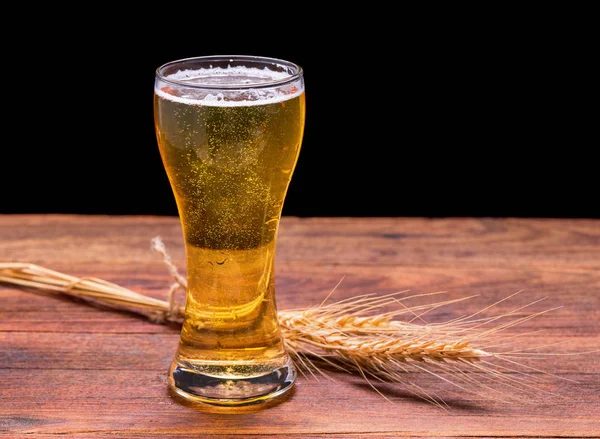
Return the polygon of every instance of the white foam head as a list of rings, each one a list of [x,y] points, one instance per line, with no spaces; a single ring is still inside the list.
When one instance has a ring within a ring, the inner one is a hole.
[[[164,77],[166,81],[157,78],[155,85],[155,93],[162,98],[181,103],[192,105],[223,106],[245,106],[262,105],[285,101],[300,95],[304,92],[304,85],[301,77],[289,82],[281,82],[292,77],[289,73],[251,67],[241,66],[214,67],[182,70]]]

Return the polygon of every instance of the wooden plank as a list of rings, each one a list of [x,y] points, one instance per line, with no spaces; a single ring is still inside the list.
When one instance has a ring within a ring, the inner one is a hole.
[[[471,438],[474,436],[451,436],[445,435],[437,436],[415,436],[409,433],[395,432],[377,432],[375,433],[369,433],[331,434],[327,433],[306,435],[305,433],[297,434],[288,434],[282,435],[277,433],[269,434],[246,434],[242,436],[246,439],[259,439],[263,438],[274,439],[285,439],[289,438],[294,439],[379,439],[392,438],[415,439],[429,439],[433,438],[440,439],[464,439]],[[90,438],[114,438],[115,434],[103,432],[93,432],[91,433],[79,433],[75,435],[59,433],[60,434],[41,434],[35,433],[33,436],[29,434],[11,436],[11,439],[25,439],[33,437],[36,439],[74,439],[81,438],[85,439]],[[203,433],[201,438],[216,439],[238,439],[240,436],[236,434],[219,434]],[[167,437],[177,439],[198,439],[198,434],[191,434],[178,432],[170,433]],[[159,436],[153,436],[133,434],[119,434],[118,439],[136,439]],[[549,436],[529,436],[528,434],[527,439],[549,439]],[[485,439],[496,439],[502,436],[478,436],[478,438]],[[578,436],[581,438],[587,436]],[[0,431],[0,438],[2,434]],[[518,436],[511,436],[514,438]]]
[[[50,369],[77,370],[82,369],[143,370],[166,370],[177,347],[179,332],[178,328],[172,328],[169,333],[152,333],[148,334],[132,333],[71,333],[49,332],[0,332],[0,358],[2,358],[2,369],[30,369],[33,363],[38,369]],[[544,334],[543,343],[539,341],[540,334],[520,337],[515,344],[521,347],[548,345],[559,343],[574,342],[561,347],[560,352],[572,354],[569,356],[548,358],[536,366],[553,373],[593,373],[597,368],[595,356],[575,356],[574,353],[595,350],[600,344],[600,335],[580,335],[576,336],[562,328],[554,332],[548,331]],[[538,352],[556,352],[556,348],[536,350]]]
[[[524,328],[534,326],[539,329],[570,326],[570,330],[580,334],[597,332],[597,322],[600,317],[600,294],[593,293],[600,290],[600,270],[546,267],[537,268],[409,267],[400,266],[396,267],[369,265],[330,266],[308,263],[284,262],[278,262],[276,278],[278,305],[280,309],[298,308],[319,304],[341,279],[342,282],[330,300],[339,300],[365,293],[384,294],[407,290],[405,296],[444,292],[436,296],[417,298],[406,301],[407,305],[428,303],[477,295],[468,301],[438,309],[428,315],[427,321],[440,322],[457,317],[467,312],[475,312],[516,292],[523,290],[518,296],[493,308],[488,314],[507,312],[530,301],[546,299],[532,309],[539,311],[559,306],[563,308],[534,321],[524,323]],[[0,299],[5,306],[0,309],[0,330],[13,331],[104,332],[164,332],[159,326],[149,324],[135,316],[91,307],[84,302],[61,295],[41,292],[26,292],[6,287],[0,289]],[[129,267],[121,264],[99,264],[96,269],[88,265],[67,266],[58,264],[54,267],[82,277],[94,276],[114,282],[138,292],[166,300],[166,292],[172,281],[161,262],[155,262],[136,265],[139,272],[132,275]]]
[[[243,436],[246,439],[260,439],[262,438],[275,439],[289,438],[294,439],[365,439],[396,438],[401,437],[404,439],[430,439],[434,436],[418,436],[399,434],[396,432],[379,432],[371,434],[358,434],[354,433],[348,434],[311,434],[307,436],[306,434],[289,434],[281,435],[276,433],[272,434],[247,434]],[[60,434],[41,434],[35,433],[33,436],[29,434],[11,436],[11,439],[25,439],[33,437],[36,439],[48,439],[107,438],[113,438],[116,436],[111,433],[94,432],[92,433],[79,433],[75,435],[59,433]],[[230,435],[204,433],[201,437],[211,439],[236,439],[240,437],[238,434]],[[177,433],[169,433],[168,437],[178,439],[198,439],[198,434]],[[118,434],[119,439],[138,439],[151,436],[145,435]],[[447,439],[451,436],[436,436],[436,439]],[[454,436],[453,439],[460,438],[468,438],[465,436]],[[492,439],[492,437],[481,438],[484,439]],[[537,438],[532,436],[528,436],[528,438]],[[2,432],[0,432],[0,437],[3,437]],[[542,439],[549,439],[545,437]]]
[[[19,438],[171,437],[176,438],[288,437],[293,438],[482,437],[600,437],[600,372],[595,355],[552,356],[544,360],[525,360],[535,368],[557,374],[554,378],[532,371],[527,375],[541,387],[523,403],[511,404],[466,394],[427,374],[411,374],[423,388],[432,389],[450,405],[448,412],[416,398],[400,386],[379,387],[389,400],[382,398],[360,378],[335,374],[336,382],[300,377],[291,395],[268,405],[231,410],[189,405],[168,392],[165,373],[178,342],[179,325],[155,325],[136,315],[97,308],[46,293],[32,293],[0,284],[0,437]],[[522,325],[521,331],[544,330],[519,338],[523,344],[562,342],[545,350],[568,355],[600,348],[600,222],[593,220],[361,218],[304,219],[283,218],[277,264],[277,298],[280,309],[312,305],[320,302],[343,276],[344,280],[333,297],[339,299],[365,293],[383,294],[403,290],[418,294],[444,290],[443,299],[479,294],[475,299],[436,310],[426,317],[429,322],[441,321],[476,311],[519,290],[525,291],[494,308],[501,313],[545,296],[546,300],[532,307],[534,311],[557,306],[563,307]],[[74,275],[99,277],[162,299],[171,280],[158,256],[149,249],[150,238],[160,234],[183,271],[183,243],[177,218],[9,215],[0,217],[0,259],[32,262]],[[413,300],[435,301],[434,297]]]
[[[558,396],[541,394],[537,399],[521,405],[487,401],[482,398],[458,394],[431,377],[419,377],[417,382],[424,387],[436,390],[450,406],[447,412],[426,402],[416,399],[403,389],[390,389],[385,393],[389,401],[385,400],[360,380],[344,380],[340,377],[338,383],[300,379],[293,393],[276,404],[242,409],[199,409],[170,396],[163,373],[142,371],[94,370],[84,374],[80,371],[28,369],[3,373],[2,383],[12,382],[8,392],[19,392],[19,383],[27,383],[28,390],[11,397],[4,396],[0,412],[5,428],[20,433],[45,433],[64,434],[90,431],[117,434],[143,434],[152,437],[180,434],[307,434],[335,434],[400,432],[413,435],[488,435],[492,432],[504,436],[537,434],[552,437],[564,435],[585,436],[600,430],[598,385],[589,374],[565,375],[564,378],[575,379],[579,383],[551,383],[545,390],[573,398],[567,401]]]
[[[306,261],[332,264],[361,264],[419,266],[446,265],[454,267],[475,266],[538,266],[600,268],[600,221],[584,219],[533,219],[461,218],[437,219],[410,218],[308,218],[283,217],[278,244],[278,258],[282,261]],[[85,262],[91,264],[102,262],[129,263],[156,259],[149,249],[150,238],[161,235],[177,260],[183,260],[183,251],[181,229],[177,218],[93,216],[64,216],[8,215],[0,218],[0,234],[3,240],[2,258],[37,263],[42,259],[46,264]]]
[[[407,435],[396,432],[378,432],[374,433],[356,434],[357,433],[344,434],[330,434],[328,433],[307,435],[303,433],[299,434],[288,434],[282,435],[277,433],[269,434],[246,434],[242,437],[246,439],[260,439],[262,438],[275,439],[289,438],[294,439],[375,439],[396,438],[400,437],[404,439],[430,439],[434,436],[414,436],[411,434]],[[90,433],[79,433],[75,435],[59,433],[57,434],[37,434],[11,435],[11,439],[25,439],[33,437],[36,439],[48,439],[107,438],[114,438],[115,434],[104,432],[94,432]],[[219,434],[203,433],[201,437],[211,439],[238,439],[240,436],[236,434]],[[178,432],[170,433],[167,437],[177,439],[198,439],[198,434],[191,434]],[[118,439],[137,439],[151,437],[145,434],[141,435],[135,434],[119,434]],[[436,439],[447,439],[452,436],[443,435],[445,436],[435,436]],[[533,436],[526,436],[532,438],[548,439],[547,437]],[[467,436],[453,436],[452,439],[461,438],[467,438]],[[480,439],[492,439],[492,437],[483,437]],[[0,437],[4,436],[0,431]],[[496,435],[494,439],[499,438]]]

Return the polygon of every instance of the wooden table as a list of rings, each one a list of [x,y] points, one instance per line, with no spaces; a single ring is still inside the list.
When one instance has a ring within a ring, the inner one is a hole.
[[[538,368],[556,375],[542,386],[538,397],[528,403],[507,403],[466,394],[425,374],[417,378],[420,386],[437,390],[450,407],[446,411],[416,398],[400,386],[387,386],[386,400],[358,378],[337,373],[335,382],[300,377],[291,393],[276,403],[243,409],[217,409],[187,405],[169,394],[165,374],[179,340],[179,326],[154,324],[134,314],[97,308],[64,296],[22,290],[0,284],[0,437],[17,438],[218,438],[234,437],[253,438],[521,437],[598,437],[600,433],[600,354],[550,356],[536,363]],[[523,344],[564,343],[540,351],[571,354],[600,349],[600,220],[552,219],[297,218],[284,217],[280,228],[276,272],[278,309],[319,304],[344,275],[344,279],[333,298],[339,299],[365,293],[383,294],[407,289],[415,293],[446,291],[444,298],[479,297],[432,312],[427,321],[445,320],[478,310],[517,291],[524,291],[496,308],[502,312],[547,296],[534,310],[563,306],[520,326]],[[95,276],[162,299],[172,282],[158,254],[150,250],[150,238],[161,235],[175,262],[184,269],[183,243],[178,218],[147,217],[0,215],[0,261],[30,262],[77,276]],[[531,379],[543,376],[531,369]]]

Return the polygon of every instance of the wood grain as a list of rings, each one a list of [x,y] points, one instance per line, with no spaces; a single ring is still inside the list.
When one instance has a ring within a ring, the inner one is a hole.
[[[492,437],[600,437],[600,368],[597,354],[556,356],[530,363],[557,376],[543,381],[540,393],[523,404],[510,404],[464,394],[428,375],[413,374],[421,387],[434,389],[451,407],[446,412],[416,398],[400,386],[380,387],[388,402],[358,378],[337,374],[335,382],[300,377],[292,393],[272,404],[240,409],[222,409],[189,405],[168,392],[165,375],[179,338],[178,325],[156,325],[132,313],[104,309],[51,293],[24,291],[0,284],[0,437],[17,438],[240,438],[289,438]],[[442,321],[478,310],[517,291],[524,291],[495,309],[499,313],[545,297],[534,309],[562,308],[523,324],[519,331],[544,331],[521,337],[523,343],[561,343],[551,349],[564,355],[600,349],[600,221],[579,219],[409,218],[284,218],[280,227],[276,269],[277,299],[279,309],[316,305],[343,279],[333,298],[339,299],[365,293],[387,293],[404,290],[417,294],[444,290],[443,298],[477,297],[450,307],[441,308],[427,316],[428,321]],[[185,271],[181,230],[177,218],[46,215],[0,215],[0,260],[30,262],[78,276],[95,276],[162,299],[171,281],[158,255],[150,250],[150,238],[161,235],[176,263]],[[543,373],[531,371],[532,379],[543,378]]]

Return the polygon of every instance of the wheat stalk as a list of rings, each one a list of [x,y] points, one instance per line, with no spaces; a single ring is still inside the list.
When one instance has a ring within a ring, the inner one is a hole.
[[[522,372],[526,370],[551,375],[518,362],[512,358],[515,353],[510,351],[499,352],[472,345],[477,341],[490,347],[507,345],[507,341],[524,334],[501,337],[500,332],[557,308],[531,313],[521,312],[539,300],[497,316],[481,318],[480,313],[513,296],[508,297],[476,313],[443,323],[431,324],[414,324],[415,320],[423,320],[423,316],[434,309],[472,298],[468,297],[424,305],[410,306],[403,303],[426,295],[407,296],[405,291],[384,296],[364,295],[301,310],[284,310],[279,312],[279,321],[285,335],[285,344],[304,375],[309,374],[316,379],[321,376],[332,380],[326,369],[338,370],[360,376],[385,398],[372,381],[401,383],[412,393],[445,409],[445,402],[432,391],[419,386],[409,372],[424,372],[452,385],[462,392],[503,401],[530,401],[535,392],[543,392],[532,380],[540,379]],[[367,315],[375,310],[395,306],[392,312]],[[412,316],[408,321],[394,320],[401,313]],[[484,382],[483,377],[498,385],[492,387]],[[495,364],[490,360],[507,363],[507,365]],[[477,372],[470,376],[467,372]]]
[[[442,323],[426,323],[423,316],[435,309],[469,299],[474,296],[422,305],[407,305],[411,300],[441,293],[410,295],[405,291],[381,296],[365,294],[327,304],[337,285],[321,304],[309,308],[278,311],[278,317],[285,345],[300,372],[306,376],[332,378],[328,371],[335,370],[360,376],[385,398],[373,381],[404,384],[410,392],[443,408],[446,403],[433,392],[418,385],[411,372],[425,372],[468,393],[498,400],[524,400],[523,396],[527,390],[542,391],[532,380],[538,379],[525,372],[529,371],[544,372],[525,365],[517,360],[522,353],[513,351],[498,352],[489,349],[504,346],[520,334],[502,338],[499,333],[552,310],[524,313],[524,309],[540,301],[539,300],[497,316],[482,318],[481,314],[512,295],[473,314]],[[185,278],[179,274],[160,237],[152,239],[152,249],[161,254],[174,282],[169,290],[167,301],[153,298],[97,278],[78,278],[33,264],[8,262],[0,264],[0,282],[36,289],[65,294],[108,306],[141,313],[154,322],[181,321],[184,314],[184,306],[175,302],[175,292],[187,287]],[[482,375],[500,386],[493,388],[482,381]],[[519,391],[506,394],[506,388]],[[495,360],[505,364],[495,364],[490,361]],[[399,321],[400,316],[409,317]]]

